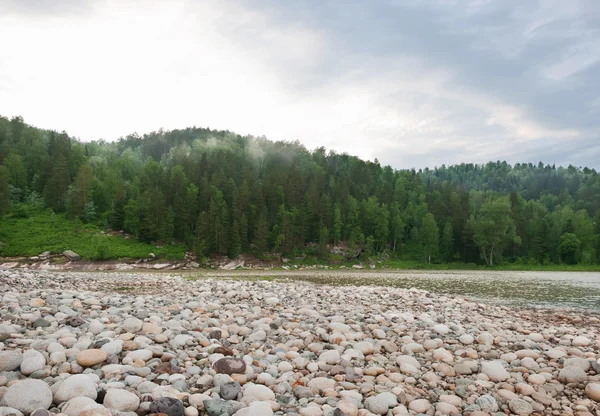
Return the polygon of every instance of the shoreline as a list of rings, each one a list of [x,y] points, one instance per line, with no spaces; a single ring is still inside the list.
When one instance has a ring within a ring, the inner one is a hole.
[[[136,404],[120,411],[146,414],[151,404],[170,396],[190,416],[225,414],[223,406],[237,409],[228,414],[295,415],[301,416],[403,414],[462,414],[474,416],[496,414],[580,415],[595,411],[600,390],[600,319],[594,314],[536,311],[414,289],[374,286],[354,287],[292,282],[205,277],[196,279],[163,273],[67,272],[0,270],[0,311],[10,332],[3,331],[0,354],[21,358],[18,366],[8,372],[0,396],[27,385],[16,380],[44,380],[55,399],[47,407],[52,413],[73,416],[72,407],[85,399],[62,394],[71,379],[91,384],[90,396],[100,391],[107,393],[94,416],[116,405],[105,397],[120,394]],[[242,373],[229,372],[227,365],[244,363]],[[24,402],[44,389],[39,386],[24,396]],[[14,408],[28,403],[10,401]],[[166,375],[159,370],[166,366],[170,369]]]

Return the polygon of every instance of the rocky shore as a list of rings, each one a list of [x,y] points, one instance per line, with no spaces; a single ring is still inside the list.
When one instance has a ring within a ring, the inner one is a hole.
[[[75,273],[21,270],[0,270],[0,415],[123,416],[162,414],[169,416],[370,415],[600,415],[599,320],[594,316],[562,311],[546,312],[473,302],[463,298],[440,296],[423,291],[381,287],[333,286],[246,280],[196,279],[144,273]]]

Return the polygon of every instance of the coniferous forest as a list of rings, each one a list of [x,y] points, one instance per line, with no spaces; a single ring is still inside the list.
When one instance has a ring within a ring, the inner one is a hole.
[[[431,263],[461,262],[494,265],[501,263],[538,264],[600,264],[600,177],[594,169],[525,163],[512,165],[499,161],[482,165],[468,164],[420,170],[400,170],[322,148],[310,151],[297,142],[272,142],[263,137],[244,137],[231,132],[197,128],[154,132],[141,136],[134,134],[115,141],[81,142],[65,134],[29,126],[20,117],[0,119],[0,228],[9,226],[9,220],[50,213],[80,224],[94,224],[107,230],[122,230],[143,242],[164,245],[181,244],[201,258],[224,254],[233,259],[245,252],[259,257],[268,252],[297,257],[309,252],[326,259],[334,247],[342,247],[356,259],[380,255]]]

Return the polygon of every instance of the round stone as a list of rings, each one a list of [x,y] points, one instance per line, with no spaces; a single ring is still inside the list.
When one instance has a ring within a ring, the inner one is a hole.
[[[218,360],[213,364],[213,368],[217,373],[230,375],[233,374],[244,374],[247,366],[243,359],[236,358],[230,357],[225,357]]]
[[[105,395],[103,403],[105,407],[123,412],[132,412],[138,409],[140,404],[140,400],[137,395],[126,390],[120,389],[109,389]]]
[[[241,390],[241,385],[235,381],[230,381],[232,382],[227,382],[220,385],[220,396],[225,400],[235,400],[240,392]]]
[[[418,413],[426,413],[431,407],[431,405],[429,401],[425,399],[418,399],[410,402],[408,408]]]
[[[94,400],[97,398],[97,394],[96,385],[88,375],[80,374],[72,375],[62,382],[56,391],[54,397],[54,401],[58,403],[66,402],[76,397],[88,397]]]
[[[513,398],[509,403],[509,408],[514,414],[519,415],[528,415],[533,412],[533,408],[531,404],[524,400],[517,398]]]
[[[89,349],[79,352],[76,356],[76,360],[78,364],[84,367],[90,367],[101,363],[105,361],[107,357],[107,353],[100,349]]]
[[[182,401],[175,398],[167,397],[163,397],[155,400],[150,404],[150,409],[149,409],[151,413],[160,413],[164,414],[168,416],[183,416],[185,411]]]
[[[13,371],[17,369],[21,364],[23,360],[23,353],[16,351],[0,351],[0,372],[7,371]]]
[[[42,370],[46,364],[46,360],[43,354],[37,351],[33,350],[28,350],[23,353],[23,359],[20,366],[20,370],[23,375],[30,375],[37,371]]]
[[[62,413],[66,414],[68,416],[80,416],[84,410],[88,410],[92,408],[104,408],[103,406],[97,403],[89,397],[76,397],[66,402],[62,409]]]
[[[254,401],[262,401],[273,400],[275,399],[275,395],[272,390],[265,386],[257,384],[247,384],[244,390],[243,397],[246,399]]]
[[[585,371],[581,367],[575,366],[568,366],[560,370],[558,377],[559,381],[563,383],[579,383],[583,382],[587,380],[587,375]]]
[[[595,401],[600,402],[600,384],[598,383],[590,383],[586,385],[585,392],[588,398]]]
[[[482,410],[488,410],[492,412],[494,412],[498,411],[499,407],[497,403],[495,398],[490,395],[484,395],[477,398],[476,403]]]
[[[44,381],[33,379],[27,379],[18,382],[10,386],[5,392],[2,400],[5,406],[14,408],[25,414],[29,414],[38,409],[48,409],[52,404],[52,393],[49,386]]]

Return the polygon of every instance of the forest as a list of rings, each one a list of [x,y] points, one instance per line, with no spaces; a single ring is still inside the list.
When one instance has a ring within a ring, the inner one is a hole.
[[[322,148],[309,150],[298,142],[270,141],[264,137],[242,136],[229,132],[196,127],[128,136],[115,141],[82,142],[63,132],[45,130],[26,124],[21,117],[0,117],[0,228],[9,226],[10,219],[29,218],[50,213],[78,224],[93,224],[105,230],[122,230],[144,243],[167,246],[181,244],[202,259],[222,254],[234,259],[244,252],[259,257],[271,252],[290,257],[313,255],[325,261],[335,252],[348,253],[348,258],[363,260],[378,256],[432,263],[460,262],[493,265],[504,263],[531,264],[598,264],[600,260],[600,177],[594,169],[525,163],[511,164],[499,161],[482,164],[464,164],[419,170],[400,170]],[[10,247],[0,244],[0,255]]]

